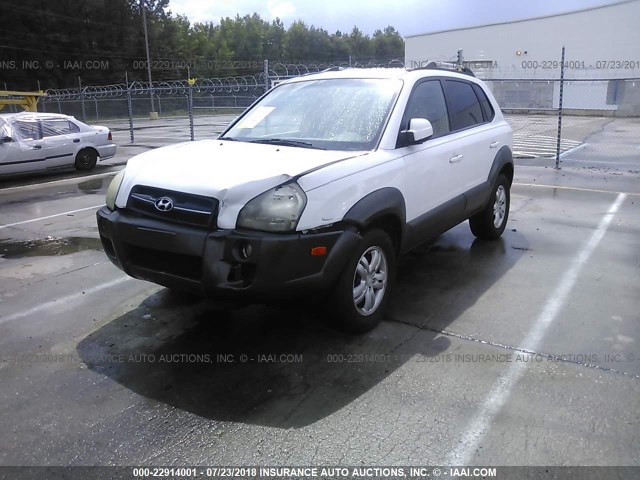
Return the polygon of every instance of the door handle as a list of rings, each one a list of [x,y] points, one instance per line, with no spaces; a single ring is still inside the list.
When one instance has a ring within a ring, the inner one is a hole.
[[[451,163],[455,163],[460,161],[463,159],[463,155],[461,154],[457,155],[456,155],[450,158],[449,161]]]
[[[80,141],[80,139],[73,139],[73,143],[79,143]]]
[[[500,142],[499,141],[495,141],[490,144],[490,148],[496,148],[499,144],[500,146]]]
[[[36,150],[40,149],[43,147],[40,145],[34,145],[36,146],[32,146],[31,149]]]

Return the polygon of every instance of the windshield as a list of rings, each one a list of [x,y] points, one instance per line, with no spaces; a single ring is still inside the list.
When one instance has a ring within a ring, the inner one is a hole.
[[[256,142],[335,150],[372,150],[377,144],[390,110],[402,84],[397,79],[330,79],[326,80],[313,80],[282,85],[277,87],[249,111],[220,138],[249,142]]]

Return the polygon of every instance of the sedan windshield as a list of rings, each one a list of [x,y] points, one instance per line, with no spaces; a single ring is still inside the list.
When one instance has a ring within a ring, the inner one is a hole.
[[[275,88],[226,132],[220,139],[334,150],[370,150],[376,147],[393,103],[401,87],[401,81],[393,79],[330,79],[326,80],[312,80],[281,85]]]

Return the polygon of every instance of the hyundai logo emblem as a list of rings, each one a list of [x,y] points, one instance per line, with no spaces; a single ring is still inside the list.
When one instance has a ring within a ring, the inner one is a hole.
[[[162,212],[166,212],[171,211],[174,207],[173,200],[167,197],[162,197],[155,201],[155,208],[160,211]]]

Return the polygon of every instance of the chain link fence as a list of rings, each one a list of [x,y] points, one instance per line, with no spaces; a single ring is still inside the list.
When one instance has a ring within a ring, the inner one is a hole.
[[[506,80],[494,79],[486,81],[501,107],[514,132],[514,157],[521,159],[534,159],[549,165],[562,163],[584,168],[617,169],[636,174],[640,168],[640,78],[614,79],[572,79],[562,81],[558,79],[534,80],[514,79]],[[560,130],[558,126],[560,114],[562,123]],[[562,88],[562,105],[560,105],[560,92]]]
[[[478,68],[475,72],[478,77],[484,79],[496,98],[514,131],[514,157],[522,159],[554,159],[568,161],[574,158],[598,157],[606,155],[619,157],[630,163],[640,163],[640,78],[604,78],[600,71],[597,78],[579,78],[496,78],[496,70]],[[136,123],[149,118],[151,95],[160,118],[155,124],[162,124],[174,117],[189,117],[190,139],[195,139],[194,127],[195,117],[213,116],[232,113],[238,114],[249,106],[270,87],[286,79],[322,71],[328,68],[352,67],[359,68],[391,68],[404,66],[400,59],[390,61],[346,62],[329,64],[317,63],[265,63],[263,72],[245,76],[205,79],[189,79],[149,83],[135,82],[112,85],[50,90],[38,106],[40,111],[68,114],[92,123],[115,119],[129,119],[131,143],[135,141]],[[562,130],[558,128],[558,116],[562,115]],[[554,76],[559,72],[549,72]]]

